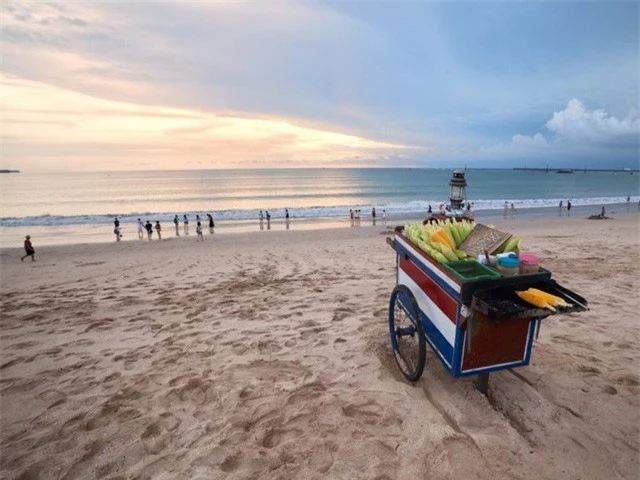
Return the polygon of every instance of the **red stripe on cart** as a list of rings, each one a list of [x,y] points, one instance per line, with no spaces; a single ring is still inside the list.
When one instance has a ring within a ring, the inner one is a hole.
[[[425,273],[416,265],[412,261],[401,256],[399,259],[399,266],[433,302],[446,316],[449,320],[455,324],[457,319],[457,315],[458,303],[451,297]]]

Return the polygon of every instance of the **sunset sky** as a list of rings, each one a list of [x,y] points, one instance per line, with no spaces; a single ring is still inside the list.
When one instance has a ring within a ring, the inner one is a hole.
[[[119,1],[27,2],[2,0],[2,64],[0,98],[2,167],[26,171],[209,168],[422,166],[427,167],[493,167],[538,166],[618,168],[639,166],[640,3],[633,1],[618,2],[378,1]]]

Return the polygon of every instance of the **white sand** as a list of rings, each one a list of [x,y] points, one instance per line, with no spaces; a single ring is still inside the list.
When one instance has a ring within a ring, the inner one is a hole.
[[[496,227],[523,236],[525,249],[538,253],[556,280],[590,300],[590,312],[551,316],[545,320],[529,366],[491,374],[491,392],[487,398],[473,388],[472,378],[453,379],[430,351],[422,380],[412,385],[403,380],[390,353],[387,317],[389,295],[394,285],[395,253],[386,245],[383,226],[300,232],[294,230],[208,236],[199,244],[193,236],[180,239],[41,248],[34,237],[37,262],[20,262],[20,249],[1,250],[1,477],[25,479],[152,479],[326,479],[635,479],[639,477],[640,405],[638,298],[640,271],[639,215],[629,214],[610,221],[589,221],[579,217],[499,222]]]

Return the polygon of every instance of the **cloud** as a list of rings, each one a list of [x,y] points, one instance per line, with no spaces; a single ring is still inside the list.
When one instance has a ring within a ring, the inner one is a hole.
[[[83,169],[115,170],[146,167],[151,163],[156,168],[183,168],[190,162],[205,168],[221,168],[243,164],[265,167],[279,166],[284,159],[290,165],[323,166],[344,160],[347,164],[355,158],[373,159],[412,149],[404,145],[367,139],[363,137],[297,125],[288,119],[271,117],[249,117],[106,100],[36,82],[0,75],[3,124],[0,140],[3,146],[3,165],[26,170],[58,170],[67,166]],[[362,161],[359,166],[370,165]]]
[[[596,156],[606,154],[621,155],[638,160],[638,149],[640,145],[640,119],[633,110],[624,119],[619,119],[602,109],[589,110],[580,100],[572,98],[563,110],[554,112],[552,116],[544,125],[544,134],[539,132],[532,135],[517,134],[513,135],[510,142],[494,145],[482,150],[483,154],[503,158],[507,157],[515,159],[533,157],[548,159],[550,155],[559,158],[580,155]]]
[[[165,108],[162,115],[203,115],[209,117],[283,121],[299,128],[360,138],[383,145],[413,145],[421,148],[403,148],[398,156],[414,165],[441,162],[478,154],[480,145],[493,144],[519,131],[507,143],[482,150],[489,158],[568,150],[571,145],[633,146],[633,140],[623,127],[634,119],[617,120],[638,98],[638,49],[637,6],[620,2],[613,6],[522,3],[506,8],[500,3],[420,2],[251,2],[215,1],[55,2],[37,0],[3,2],[2,72],[89,97],[137,106],[144,116],[160,105]],[[589,110],[582,111],[582,125],[565,110],[562,119],[548,118],[555,107],[573,96],[616,113],[596,119]],[[165,137],[184,138],[189,131],[200,138],[221,131],[198,119],[195,124],[168,124]],[[387,155],[339,155],[331,142],[326,144],[332,158],[349,158],[353,161],[376,161]],[[308,131],[297,144],[312,157]],[[287,134],[275,134],[272,141],[280,145]],[[326,157],[316,142],[318,157]],[[611,126],[612,118],[623,124]],[[305,157],[297,150],[296,159]]]
[[[640,133],[640,119],[631,113],[625,118],[621,120],[607,113],[604,109],[588,110],[580,100],[574,98],[569,101],[565,109],[554,113],[552,118],[545,124],[546,128],[555,135],[556,141],[569,142],[579,144],[586,142],[594,144],[604,144],[627,143],[635,138],[635,143]]]

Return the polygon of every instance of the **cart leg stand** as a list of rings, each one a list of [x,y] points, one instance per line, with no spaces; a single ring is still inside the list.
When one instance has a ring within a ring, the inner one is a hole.
[[[486,395],[488,391],[489,385],[489,373],[481,373],[483,374],[478,374],[476,380],[474,381],[474,385],[482,394]]]

